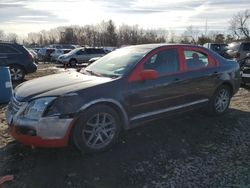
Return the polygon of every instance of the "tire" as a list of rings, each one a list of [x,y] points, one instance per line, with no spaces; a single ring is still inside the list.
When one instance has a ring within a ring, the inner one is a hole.
[[[231,89],[227,86],[226,85],[222,85],[217,89],[212,98],[210,101],[209,106],[209,111],[211,115],[221,115],[225,113],[228,109],[231,100],[232,94]]]
[[[85,112],[83,113],[77,121],[73,131],[73,141],[75,145],[81,152],[86,153],[94,153],[103,151],[111,147],[117,140],[119,136],[121,129],[121,122],[119,116],[114,109],[106,105],[96,105],[91,107]]]
[[[76,67],[77,61],[74,59],[72,59],[72,61],[71,59],[69,63],[70,67]]]
[[[10,65],[10,66],[9,68],[12,81],[21,81],[23,80],[25,76],[25,72],[23,68],[17,65]]]

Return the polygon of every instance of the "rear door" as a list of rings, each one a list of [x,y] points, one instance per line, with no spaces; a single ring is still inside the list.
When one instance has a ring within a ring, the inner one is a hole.
[[[13,64],[18,64],[22,63],[18,61],[22,61],[21,57],[22,53],[13,47],[9,45],[4,44],[0,44],[0,66],[7,66]]]
[[[86,60],[86,51],[83,49],[79,49],[76,53],[75,59],[76,58],[78,63],[84,63]]]
[[[102,49],[89,49],[89,59],[97,57],[99,57],[103,56],[104,52]]]
[[[192,90],[190,93],[189,92],[191,101],[204,100],[206,100],[210,98],[214,91],[215,87],[220,80],[219,79],[219,70],[218,65],[216,61],[207,51],[200,48],[192,47],[182,47],[181,53],[182,61],[184,66],[184,70],[182,75],[182,79],[184,79],[188,87],[192,88]]]

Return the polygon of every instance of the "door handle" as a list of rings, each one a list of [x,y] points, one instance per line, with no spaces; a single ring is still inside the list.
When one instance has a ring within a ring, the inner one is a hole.
[[[176,78],[175,77],[174,82],[177,82],[181,80],[180,78]]]
[[[218,75],[219,72],[218,71],[214,71],[214,72],[208,74],[208,76],[214,76]]]

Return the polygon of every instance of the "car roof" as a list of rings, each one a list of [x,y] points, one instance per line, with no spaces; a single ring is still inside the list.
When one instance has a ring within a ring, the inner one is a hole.
[[[0,44],[8,45],[12,45],[23,46],[19,44],[18,43],[10,42],[4,42],[0,41]]]
[[[144,49],[152,50],[157,48],[169,46],[174,47],[196,47],[204,49],[204,47],[196,45],[188,44],[181,44],[165,43],[157,43],[153,44],[148,44],[134,45],[123,47],[124,48],[129,48]]]

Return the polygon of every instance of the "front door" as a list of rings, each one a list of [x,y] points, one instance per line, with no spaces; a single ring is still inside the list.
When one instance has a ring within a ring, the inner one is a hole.
[[[157,71],[158,75],[157,79],[151,80],[147,80],[143,81],[130,79],[130,84],[128,84],[127,92],[126,96],[127,96],[126,102],[129,107],[128,111],[129,113],[130,120],[136,120],[148,116],[152,116],[160,114],[169,111],[176,110],[184,104],[191,102],[185,96],[189,94],[192,89],[186,87],[185,80],[182,80],[182,70],[179,55],[178,48],[168,48],[161,49],[156,50],[150,54],[140,66],[142,67],[140,71],[136,70],[138,73],[144,70],[153,70]]]

